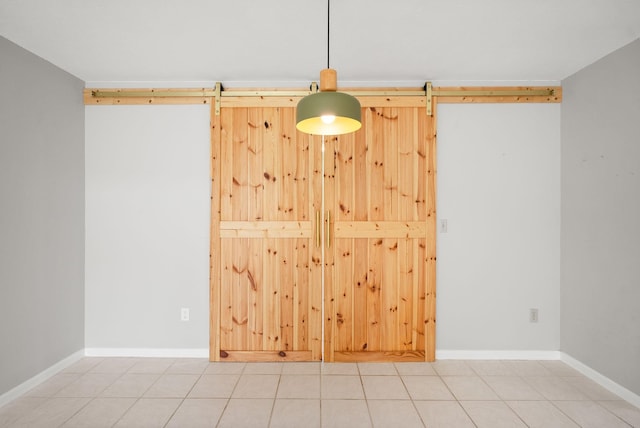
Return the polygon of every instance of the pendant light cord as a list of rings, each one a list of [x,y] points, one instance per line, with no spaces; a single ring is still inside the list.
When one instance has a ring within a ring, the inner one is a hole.
[[[327,67],[329,70],[330,66],[330,0],[327,0]]]

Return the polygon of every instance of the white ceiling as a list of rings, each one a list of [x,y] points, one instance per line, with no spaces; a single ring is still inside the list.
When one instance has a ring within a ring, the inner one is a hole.
[[[0,0],[0,35],[38,55],[87,82],[246,82],[276,85],[315,81],[327,61],[327,0]],[[423,83],[427,81],[559,81],[611,52],[640,37],[640,0],[333,0],[331,4],[330,65],[337,69],[340,83]]]

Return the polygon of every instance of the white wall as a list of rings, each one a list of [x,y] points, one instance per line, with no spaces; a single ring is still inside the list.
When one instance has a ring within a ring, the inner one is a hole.
[[[636,40],[563,81],[564,91],[562,134],[562,299],[561,350],[640,396],[640,119],[640,40]]]
[[[438,108],[438,218],[448,220],[448,233],[438,233],[437,273],[437,350],[559,350],[560,282],[560,104],[440,104]],[[539,308],[539,323],[529,323],[529,308]]]
[[[86,106],[86,348],[208,348],[208,293],[210,193],[209,168],[209,106]],[[180,310],[183,306],[191,309],[190,322],[180,322]]]
[[[81,97],[84,82],[0,36],[0,407],[4,394],[53,365],[84,348],[84,266],[83,262],[84,252],[84,105]]]
[[[438,164],[438,216],[448,219],[449,233],[438,235],[438,327],[437,348],[441,350],[559,350],[560,105],[544,104],[439,105]],[[86,259],[87,307],[86,340],[88,348],[206,348],[208,343],[209,140],[207,106],[95,106],[87,107],[87,255]],[[191,307],[193,319],[189,324],[179,322],[179,309],[184,306]],[[527,312],[533,307],[539,309],[540,323],[530,325]]]

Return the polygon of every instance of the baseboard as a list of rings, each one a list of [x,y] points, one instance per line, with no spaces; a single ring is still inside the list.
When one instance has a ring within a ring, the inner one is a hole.
[[[144,357],[167,358],[209,358],[209,349],[207,348],[182,349],[178,348],[93,348],[85,348],[85,356],[96,357]]]
[[[0,396],[0,407],[1,407],[19,397],[36,386],[47,380],[62,370],[68,367],[85,356],[85,352],[84,349],[74,353],[46,369],[24,382],[10,390]]]
[[[436,350],[436,360],[524,360],[561,360],[561,353],[558,351],[521,350]]]
[[[567,354],[561,351],[561,360],[579,372],[613,393],[621,397],[621,398],[639,408],[640,408],[640,396],[622,386],[588,366]]]

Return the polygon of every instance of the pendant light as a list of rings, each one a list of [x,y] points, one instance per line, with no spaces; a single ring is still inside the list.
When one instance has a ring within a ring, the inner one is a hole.
[[[357,131],[361,126],[361,107],[359,101],[354,97],[345,93],[337,92],[337,75],[336,70],[330,68],[329,59],[330,23],[330,0],[328,0],[327,40],[327,68],[320,72],[320,92],[306,96],[298,103],[296,111],[296,128],[300,131],[308,134],[323,135],[339,135]]]

